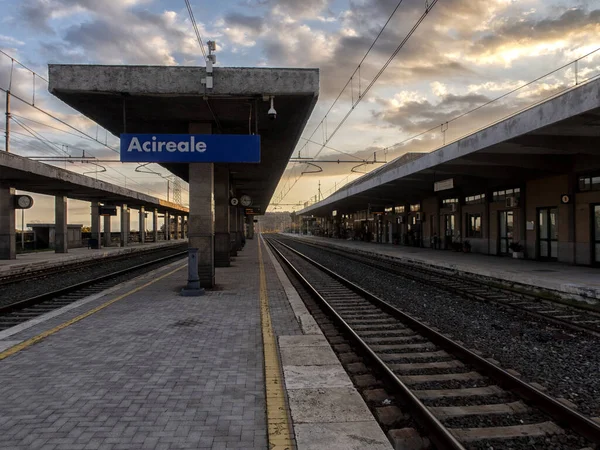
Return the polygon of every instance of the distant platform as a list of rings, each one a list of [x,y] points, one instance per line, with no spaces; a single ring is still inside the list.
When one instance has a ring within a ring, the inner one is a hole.
[[[515,259],[508,257],[493,256],[405,246],[299,235],[295,234],[287,234],[287,236],[306,240],[315,243],[321,243],[353,251],[390,258],[394,258],[425,265],[444,268],[536,288],[553,291],[562,297],[596,301],[600,300],[600,268],[569,265],[557,262],[547,262]]]
[[[125,247],[103,247],[100,249],[91,249],[83,247],[69,249],[68,253],[56,253],[52,250],[27,253],[17,254],[17,259],[11,260],[0,260],[0,276],[15,275],[46,268],[55,267],[80,261],[83,262],[95,259],[110,257],[122,254],[133,253],[150,250],[163,247],[170,247],[186,243],[188,239],[180,239],[178,240],[161,241],[154,243],[132,243]]]

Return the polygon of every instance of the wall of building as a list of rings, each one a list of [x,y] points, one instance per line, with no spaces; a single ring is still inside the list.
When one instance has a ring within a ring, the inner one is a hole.
[[[487,208],[485,203],[481,203],[479,204],[468,204],[462,205],[461,212],[462,210],[462,220],[463,224],[461,234],[463,237],[463,241],[468,239],[471,244],[471,251],[475,253],[481,253],[488,254],[488,248],[489,224],[486,212]],[[467,215],[473,215],[478,213],[481,217],[481,236],[480,238],[468,236],[468,228]]]
[[[593,234],[593,226],[595,218],[592,209],[592,205],[596,204],[600,204],[600,191],[593,191],[591,192],[583,192],[575,194],[575,238],[576,264],[582,264],[587,265],[592,264],[593,252],[592,247],[594,238]]]
[[[573,244],[569,240],[569,235],[570,205],[561,205],[561,195],[569,193],[569,175],[560,175],[562,176],[551,177],[534,180],[528,182],[525,189],[526,221],[533,224],[533,230],[530,229],[526,231],[527,244],[527,257],[530,259],[540,259],[540,251],[538,243],[539,225],[538,212],[539,208],[557,208],[558,212],[557,228],[558,234],[558,260],[569,263],[573,263]]]

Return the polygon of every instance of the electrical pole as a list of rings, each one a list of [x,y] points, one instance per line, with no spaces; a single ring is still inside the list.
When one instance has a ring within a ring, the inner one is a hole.
[[[5,150],[8,154],[10,151],[10,90],[6,90],[6,114],[5,131],[6,129],[5,138]]]

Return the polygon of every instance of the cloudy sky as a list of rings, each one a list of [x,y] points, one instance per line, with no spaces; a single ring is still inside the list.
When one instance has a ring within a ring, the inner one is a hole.
[[[572,64],[457,121],[452,119],[600,47],[600,0],[439,0],[334,137],[329,136],[366,88],[432,1],[404,0],[347,88],[341,91],[399,2],[395,0],[223,0],[217,2],[191,1],[203,40],[214,39],[218,44],[218,60],[220,66],[275,66],[317,67],[321,69],[321,95],[307,128],[298,149],[301,155],[362,160],[376,158],[388,161],[410,151],[430,151],[473,130],[552,95],[579,81],[600,74],[600,51],[579,61],[576,74]],[[45,77],[48,63],[202,65],[202,58],[183,0],[0,0],[0,49]],[[13,102],[12,151],[23,155],[93,155],[102,158],[116,158],[117,139],[47,94],[43,80],[36,80],[35,105],[87,133],[92,139],[75,136],[73,131],[34,108],[17,101]],[[289,164],[273,201],[284,205],[302,203],[317,193],[319,181],[323,195],[357,176],[378,166],[373,164],[355,168],[355,164],[323,165],[323,173],[299,176],[307,167]],[[71,163],[66,168],[166,198],[168,182],[157,174],[134,172],[135,167],[104,163],[105,168]],[[6,89],[12,75],[12,90],[32,103],[34,90],[31,74],[0,54],[0,87]],[[52,221],[52,203],[41,201],[28,213],[28,220]],[[72,202],[70,222],[89,223],[89,204]],[[170,175],[158,166],[149,166],[164,177]],[[324,121],[325,114],[341,92],[340,98]],[[182,196],[186,202],[187,186],[182,185]]]

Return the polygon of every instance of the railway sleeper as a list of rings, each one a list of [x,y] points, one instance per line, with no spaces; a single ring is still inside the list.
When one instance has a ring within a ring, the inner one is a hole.
[[[378,354],[379,358],[385,361],[394,361],[399,359],[406,360],[413,360],[433,358],[446,358],[451,356],[445,351],[441,350],[439,351],[424,352],[404,353],[382,353]]]
[[[497,427],[472,428],[450,429],[450,431],[460,442],[471,442],[494,439],[507,440],[522,437],[540,437],[557,434],[563,434],[565,431],[553,422],[548,421],[543,423]]]
[[[412,392],[420,399],[434,400],[444,398],[471,397],[494,396],[504,394],[504,390],[498,386],[494,385],[484,387],[453,389],[432,389],[420,390],[416,389]]]
[[[423,370],[432,369],[445,369],[462,368],[466,366],[463,363],[457,360],[452,360],[450,361],[427,362],[423,363],[393,363],[389,364],[390,369],[396,372],[407,373]]]
[[[498,415],[515,414],[528,413],[532,411],[531,408],[521,401],[517,401],[509,403],[503,403],[483,405],[459,406],[449,406],[429,407],[429,409],[437,418],[442,420],[449,418],[461,417],[477,415]]]
[[[457,380],[458,381],[472,381],[481,380],[485,378],[484,376],[476,372],[466,372],[462,373],[449,373],[439,374],[417,375],[407,375],[399,376],[399,378],[404,384],[410,385],[433,382],[440,382]]]

